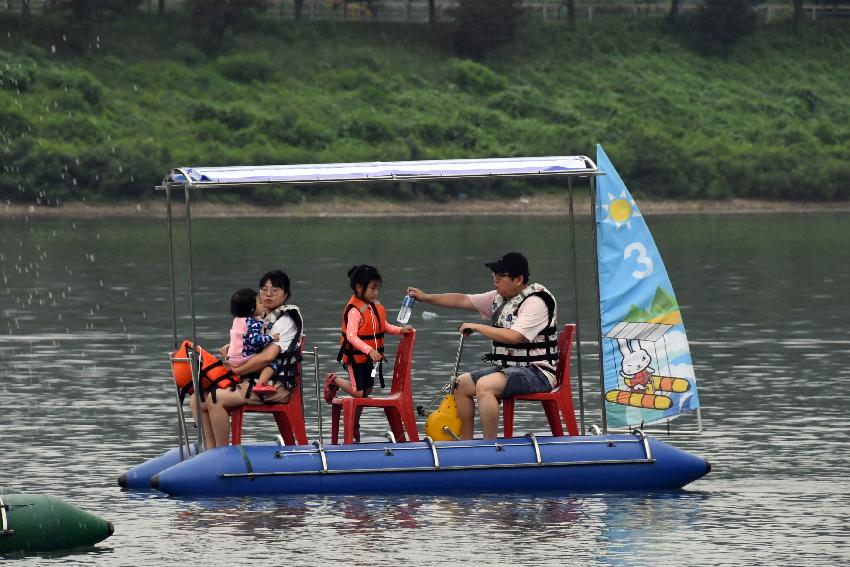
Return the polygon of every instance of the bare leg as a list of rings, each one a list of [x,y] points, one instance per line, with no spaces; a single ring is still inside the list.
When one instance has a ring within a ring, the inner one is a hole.
[[[360,443],[360,420],[364,407],[365,406],[358,406],[356,410],[355,419],[354,432],[355,442]],[[361,396],[354,396],[357,397],[367,397],[371,394],[372,390],[371,388],[361,392],[355,392],[361,394]]]
[[[458,415],[461,421],[461,430],[460,437],[463,439],[472,439],[474,432],[474,425],[475,403],[473,399],[476,389],[469,373],[464,373],[459,378],[458,387],[454,393],[456,401]]]
[[[349,365],[348,371],[349,375],[349,379],[345,379],[337,376],[335,380],[336,385],[347,394],[353,397],[360,398],[364,397],[364,391],[356,390],[355,385],[355,380],[353,376],[353,372]]]
[[[273,368],[269,367],[264,367],[260,373],[258,380],[258,384],[263,384],[263,385],[267,384],[274,374]]]
[[[507,384],[507,377],[503,372],[498,372],[480,378],[476,384],[476,396],[478,401],[479,413],[484,439],[496,439],[498,436],[498,423],[500,410],[499,403],[499,397],[504,390]]]
[[[207,439],[207,444],[209,448],[226,446],[229,444],[230,428],[230,424],[229,415],[227,409],[232,407],[236,407],[247,404],[244,393],[240,388],[233,391],[226,389],[220,389],[216,391],[216,402],[214,403],[211,395],[207,395],[207,400],[206,405],[212,432],[212,436]]]
[[[215,446],[212,429],[209,416],[207,412],[207,401],[201,403],[202,416],[201,421],[203,428],[205,443],[208,449]],[[189,398],[189,404],[194,420],[195,426],[198,427],[198,419],[196,415],[195,396],[193,393]]]

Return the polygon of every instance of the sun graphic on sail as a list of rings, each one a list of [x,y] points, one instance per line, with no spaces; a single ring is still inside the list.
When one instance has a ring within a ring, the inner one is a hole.
[[[607,196],[608,202],[601,205],[602,209],[608,213],[603,222],[615,225],[617,230],[624,226],[631,230],[631,219],[642,216],[639,211],[634,200],[626,190],[623,190],[618,197],[610,193]]]

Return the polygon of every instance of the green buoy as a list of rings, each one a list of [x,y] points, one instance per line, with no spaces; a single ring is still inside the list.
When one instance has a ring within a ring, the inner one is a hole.
[[[24,554],[65,550],[80,547],[92,546],[112,535],[114,529],[111,523],[54,497],[45,495],[7,494],[0,493],[0,556],[10,554]]]

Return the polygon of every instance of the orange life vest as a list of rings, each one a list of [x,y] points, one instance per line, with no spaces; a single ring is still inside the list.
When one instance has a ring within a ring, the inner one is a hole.
[[[228,369],[217,357],[200,347],[196,347],[195,351],[200,360],[199,382],[203,397],[203,392],[211,392],[215,402],[215,388],[230,388],[240,381],[240,377]],[[192,342],[186,339],[175,352],[171,363],[175,382],[179,389],[181,402],[188,394],[194,393],[191,368],[189,360],[173,360],[176,359],[188,359],[192,348]]]
[[[384,307],[380,302],[368,303],[352,295],[345,308],[342,317],[341,345],[337,360],[345,364],[352,362],[356,364],[362,364],[367,362],[371,359],[365,354],[354,348],[348,341],[346,337],[347,327],[347,315],[351,309],[357,309],[363,318],[357,332],[358,338],[374,348],[383,356],[384,350],[384,329],[386,325],[386,312]]]

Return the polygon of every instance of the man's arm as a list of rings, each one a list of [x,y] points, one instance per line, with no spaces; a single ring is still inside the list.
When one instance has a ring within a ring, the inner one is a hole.
[[[419,289],[414,287],[409,287],[406,293],[418,301],[431,304],[442,307],[464,309],[478,311],[466,294],[458,293],[452,293],[430,294],[426,293]]]
[[[280,347],[276,343],[272,343],[267,346],[259,353],[249,358],[244,364],[237,368],[230,368],[233,372],[240,376],[257,372],[270,365],[277,357],[281,351]]]
[[[474,332],[478,332],[493,341],[509,344],[517,344],[525,341],[526,339],[522,334],[517,331],[510,329],[495,327],[490,325],[475,323],[462,323],[459,328],[459,332],[469,331]]]

